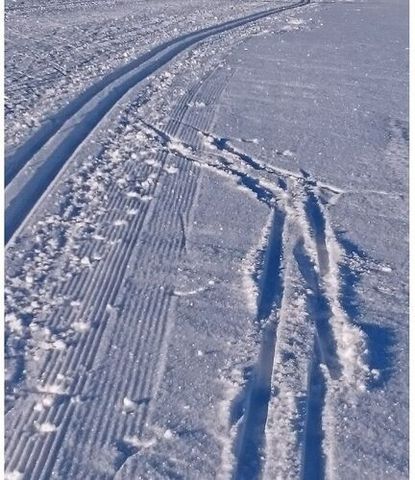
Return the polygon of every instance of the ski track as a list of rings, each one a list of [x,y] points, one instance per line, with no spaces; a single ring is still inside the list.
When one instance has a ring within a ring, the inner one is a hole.
[[[14,399],[8,417],[6,452],[7,471],[29,473],[23,478],[111,478],[123,469],[129,458],[140,450],[140,443],[155,436],[150,427],[155,395],[162,377],[174,307],[174,272],[186,248],[186,230],[202,167],[234,179],[239,188],[269,206],[271,219],[266,236],[268,243],[257,250],[258,266],[253,274],[258,290],[256,325],[260,341],[258,358],[242,392],[235,401],[242,405],[231,426],[238,424],[234,442],[234,479],[260,478],[265,473],[279,479],[286,464],[279,469],[268,460],[282,452],[302,479],[326,479],[327,445],[334,441],[324,429],[325,402],[328,391],[344,379],[345,371],[365,375],[364,367],[348,365],[339,336],[347,327],[347,313],[338,320],[340,290],[336,249],[342,249],[329,238],[330,226],[326,198],[335,199],[344,192],[331,185],[320,184],[305,172],[288,172],[257,160],[236,148],[229,140],[211,134],[216,102],[225,86],[227,73],[215,71],[180,100],[164,130],[142,120],[138,122],[148,139],[158,144],[154,166],[140,163],[140,176],[153,179],[146,191],[147,201],[119,193],[114,182],[107,193],[110,200],[101,221],[106,247],[97,239],[83,244],[78,252],[80,258],[93,258],[97,252],[103,255],[93,268],[83,268],[69,280],[57,284],[54,291],[69,299],[85,298],[78,304],[63,304],[42,322],[65,343],[65,349],[51,348],[39,355],[40,382],[32,385],[23,358],[12,378],[24,385],[21,396]],[[8,242],[24,226],[25,218],[42,200],[44,193],[56,187],[54,179],[116,103],[132,88],[138,85],[180,53],[207,38],[276,13],[308,4],[305,0],[252,15],[180,37],[157,48],[102,80],[71,104],[13,155],[14,170],[6,171],[6,236]],[[289,363],[284,364],[284,355],[292,355],[299,364],[296,401],[282,395],[290,390]],[[286,351],[287,340],[296,327],[302,331],[304,342],[303,354]],[[92,471],[90,462],[99,450],[106,451],[112,463],[106,472]],[[299,284],[303,302],[298,303],[301,316],[290,318],[293,279]],[[276,448],[272,442],[273,432],[287,431],[292,443]],[[191,105],[198,101],[206,105],[203,115],[195,115]],[[172,160],[180,175],[165,173],[164,168]],[[64,336],[78,320],[86,329]],[[355,329],[356,350],[364,344],[364,338]],[[138,166],[128,161],[122,168],[127,175]],[[283,423],[285,401],[289,410],[289,423]],[[347,376],[344,388],[354,389],[356,385]],[[39,401],[24,395],[25,389],[38,395]],[[132,209],[137,212],[130,218],[122,213]],[[153,282],[154,272],[163,282]],[[126,398],[133,406],[125,411]],[[357,385],[363,384],[366,378],[357,378]],[[39,406],[43,399],[51,403]]]
[[[270,401],[274,401],[272,392],[281,389],[281,379],[279,385],[272,380],[272,370],[280,367],[274,363],[282,354],[275,350],[278,346],[279,318],[285,280],[280,278],[285,268],[280,265],[295,259],[305,293],[306,315],[313,324],[314,339],[309,346],[311,357],[308,361],[307,378],[303,379],[305,384],[303,405],[297,409],[296,416],[300,417],[304,434],[298,432],[302,446],[301,463],[302,478],[325,478],[326,453],[324,445],[334,441],[325,437],[323,421],[325,398],[328,388],[327,377],[336,382],[345,381],[342,388],[354,390],[356,385],[348,385],[349,379],[343,377],[343,369],[356,370],[357,388],[365,383],[367,374],[366,365],[347,365],[347,359],[341,358],[343,345],[339,344],[343,320],[336,321],[336,309],[341,293],[336,282],[334,292],[329,278],[338,278],[338,261],[336,254],[341,250],[339,244],[329,250],[326,230],[328,218],[320,196],[327,202],[327,195],[334,197],[345,193],[330,185],[321,185],[305,172],[298,174],[273,168],[258,161],[239,151],[219,138],[205,132],[198,132],[204,137],[206,145],[205,166],[235,177],[238,183],[270,207],[274,218],[268,237],[268,245],[259,270],[254,276],[258,280],[258,317],[262,338],[258,360],[253,373],[246,386],[243,418],[235,444],[236,463],[233,478],[259,478],[266,465],[262,465],[266,447],[267,415]],[[288,215],[290,220],[300,224],[300,231],[295,238],[284,238],[284,218]],[[364,338],[362,332],[354,330],[358,356],[364,357]],[[283,211],[276,210],[280,204],[284,205]]]
[[[259,293],[257,321],[261,324],[265,319],[269,323],[261,325],[262,333],[262,342],[257,364],[249,387],[249,391],[245,405],[245,416],[237,440],[236,451],[237,463],[234,474],[235,479],[246,479],[257,478],[261,470],[261,460],[264,443],[264,431],[266,422],[268,406],[271,393],[271,379],[275,350],[277,319],[271,318],[271,311],[280,309],[283,290],[282,281],[280,274],[280,263],[282,255],[282,239],[285,215],[276,209],[272,213],[273,217],[269,235],[269,241],[264,260],[262,273],[260,281],[261,287]]]
[[[302,0],[295,3],[260,12],[185,35],[161,45],[127,65],[115,71],[91,87],[79,97],[73,101],[53,118],[12,155],[7,161],[8,169],[5,174],[6,180],[6,193],[5,230],[6,243],[11,239],[29,213],[67,161],[114,106],[128,91],[142,82],[185,50],[208,38],[266,17],[308,4],[310,0]]]
[[[162,186],[158,180],[146,193],[156,199],[146,202],[117,193],[114,186],[107,194],[111,201],[102,224],[113,224],[118,214],[134,206],[140,210],[129,224],[109,229],[106,233],[106,242],[115,242],[95,268],[83,270],[70,281],[54,288],[69,299],[85,298],[80,305],[59,307],[44,323],[51,329],[69,329],[74,322],[81,319],[88,327],[86,332],[75,333],[65,350],[48,350],[40,364],[42,385],[27,388],[47,390],[48,386],[62,383],[59,379],[71,379],[70,385],[62,395],[54,395],[52,406],[36,412],[34,402],[24,405],[24,397],[15,399],[14,406],[26,413],[13,417],[14,407],[10,411],[6,455],[8,471],[30,472],[30,478],[43,479],[63,475],[67,478],[92,478],[88,461],[93,458],[96,449],[107,449],[113,458],[112,477],[138,449],[124,440],[129,437],[142,438],[151,414],[151,402],[155,395],[161,378],[171,319],[170,312],[174,303],[173,288],[175,267],[185,247],[185,229],[197,187],[199,169],[195,165],[165,149],[159,149],[154,161],[160,165],[158,176],[168,161],[173,159],[180,175],[164,173]],[[181,132],[183,123],[192,122],[202,129],[209,129],[215,101],[225,86],[228,72],[216,72],[213,82],[210,75],[195,87],[178,103],[172,119],[166,126],[166,135],[182,135],[195,152],[202,141],[194,131]],[[138,404],[133,414],[126,414],[123,422],[107,408],[121,409],[123,396]],[[208,105],[202,115],[194,115],[189,107],[196,100]],[[90,241],[80,252],[80,256],[89,255],[100,246],[98,241]],[[56,425],[56,432],[36,433],[30,425]],[[162,283],[173,286],[160,290],[160,282],[154,285],[153,276],[155,271],[165,279]],[[137,168],[137,164],[133,162],[125,168]],[[150,168],[142,163],[141,167],[147,173]],[[99,398],[95,398],[93,392],[99,392]]]
[[[367,368],[365,364],[353,366],[354,360],[347,359],[347,345],[342,345],[341,335],[348,329],[353,333],[358,361],[365,356],[364,337],[362,332],[349,325],[343,330],[347,315],[343,311],[340,320],[336,319],[338,304],[341,295],[340,286],[332,278],[339,279],[338,253],[341,249],[339,245],[329,247],[327,237],[328,216],[323,204],[329,204],[345,192],[330,185],[320,184],[303,171],[299,174],[274,168],[242,153],[219,138],[200,130],[199,135],[204,139],[205,147],[203,161],[193,156],[186,143],[176,148],[187,160],[234,178],[240,186],[270,207],[274,220],[268,236],[269,242],[259,270],[254,276],[258,281],[258,309],[257,320],[260,326],[261,343],[259,355],[254,371],[246,386],[242,420],[235,443],[236,463],[233,478],[259,478],[266,465],[262,465],[266,443],[267,417],[269,402],[273,400],[273,390],[278,391],[282,386],[272,382],[272,371],[279,368],[274,362],[282,355],[276,349],[279,326],[279,318],[285,280],[279,278],[283,269],[280,265],[292,260],[296,261],[305,295],[305,312],[312,324],[314,333],[306,372],[304,398],[295,415],[300,417],[304,434],[296,432],[302,445],[301,464],[302,478],[325,478],[326,452],[324,447],[335,439],[326,439],[323,422],[325,399],[328,389],[328,378],[340,385],[345,391],[359,389],[367,380]],[[293,221],[299,223],[300,229],[295,238],[284,239],[284,219],[287,215]],[[153,130],[164,146],[172,140],[164,132]],[[353,371],[357,378],[346,378],[343,370]],[[283,205],[284,209],[280,211],[276,205]],[[186,126],[194,131],[196,127]]]

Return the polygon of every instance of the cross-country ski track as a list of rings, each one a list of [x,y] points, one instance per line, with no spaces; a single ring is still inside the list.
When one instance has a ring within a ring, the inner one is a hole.
[[[127,65],[112,73],[90,88],[47,122],[47,124],[6,160],[5,223],[5,234],[6,242],[10,239],[33,207],[71,156],[117,102],[131,89],[137,86],[151,75],[164,66],[180,53],[209,37],[246,25],[257,20],[308,4],[310,0],[303,0],[292,4],[264,11],[179,37],[160,46]]]
[[[346,88],[360,84],[338,67],[326,67],[336,87],[320,94],[317,51],[330,51],[330,41],[318,41],[338,8],[349,23],[371,3],[298,1],[282,4],[174,37],[105,74],[46,118],[24,141],[6,151],[5,173],[6,315],[6,425],[5,469],[6,480],[88,479],[327,480],[369,478],[383,470],[395,480],[406,478],[405,450],[399,462],[396,452],[366,475],[343,448],[342,422],[359,423],[359,410],[371,394],[381,396],[388,387],[389,376],[394,374],[392,350],[395,330],[361,318],[361,282],[366,273],[375,275],[386,293],[392,263],[350,242],[337,213],[346,205],[377,205],[377,199],[385,199],[385,218],[404,217],[394,213],[405,199],[399,185],[409,141],[404,113],[391,115],[381,123],[386,132],[375,149],[376,155],[391,161],[397,184],[367,186],[364,175],[348,173],[344,182],[324,169],[324,159],[297,161],[299,143],[315,148],[304,132],[316,119],[304,115],[289,123],[308,101],[318,110],[320,98],[337,97],[336,76],[344,78]],[[266,142],[275,100],[294,102],[280,122],[293,139],[291,144],[272,130],[272,142]],[[336,144],[344,129],[342,121],[316,139],[324,156],[324,142]],[[304,58],[296,64],[279,56],[296,37]],[[250,66],[249,49],[257,47],[263,58],[259,68]],[[310,57],[311,82],[304,85],[300,71]],[[247,106],[242,115],[235,114],[238,95],[246,95]],[[26,8],[23,0],[9,9],[17,15]],[[396,319],[405,312],[405,297],[396,307]],[[365,116],[361,114],[363,144],[367,150]],[[373,463],[365,449],[362,464]],[[284,71],[294,71],[293,77],[283,80]],[[379,218],[375,214],[366,223],[375,225]],[[259,111],[248,110],[253,100]],[[309,34],[316,42],[309,50]],[[333,52],[343,46],[333,41]],[[67,6],[76,9],[78,1]]]

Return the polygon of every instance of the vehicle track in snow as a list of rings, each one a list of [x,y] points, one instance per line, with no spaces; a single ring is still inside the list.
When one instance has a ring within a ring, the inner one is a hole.
[[[49,119],[48,123],[13,153],[12,157],[8,159],[5,177],[6,181],[5,200],[5,232],[6,244],[23,223],[26,217],[57,176],[65,164],[105,117],[127,92],[140,84],[182,52],[211,37],[251,23],[269,16],[306,5],[310,0],[301,1],[260,12],[181,36],[157,47],[130,63],[113,72],[91,87],[53,117]]]

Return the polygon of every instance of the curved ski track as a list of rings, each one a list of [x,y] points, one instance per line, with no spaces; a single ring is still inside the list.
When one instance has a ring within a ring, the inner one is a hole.
[[[5,224],[5,239],[7,244],[67,161],[105,116],[128,91],[146,79],[185,50],[210,37],[246,25],[259,19],[308,4],[310,0],[301,0],[295,3],[263,11],[198,31],[183,35],[159,46],[123,67],[113,72],[91,87],[48,121],[40,130],[6,159]]]
[[[145,431],[151,419],[152,403],[164,370],[163,364],[172,320],[170,313],[174,303],[174,281],[178,262],[186,246],[185,229],[196,192],[200,168],[171,152],[161,149],[155,158],[155,166],[151,167],[143,163],[131,162],[125,166],[125,174],[141,169],[140,175],[149,175],[152,169],[159,177],[145,193],[156,198],[145,202],[118,192],[114,182],[107,195],[112,199],[103,224],[111,225],[119,213],[134,208],[138,211],[127,224],[107,230],[105,242],[113,245],[93,269],[86,268],[56,288],[68,300],[41,322],[52,331],[59,331],[66,343],[66,349],[48,349],[37,361],[40,371],[32,381],[28,375],[22,393],[14,401],[14,405],[7,415],[8,435],[5,453],[7,472],[22,472],[25,479],[70,478],[112,478],[152,432]],[[212,107],[225,85],[228,73],[222,69],[211,82],[212,75],[194,87],[180,100],[166,129],[169,135],[182,137],[197,151],[201,137],[192,130],[183,130],[186,122],[204,130],[209,128],[214,111]],[[90,470],[97,451],[106,452],[112,463],[106,472]],[[100,249],[100,240],[90,240],[80,255],[91,255]],[[122,416],[123,398],[131,399],[135,410]],[[197,108],[194,112],[189,104],[201,101],[207,106],[201,116]],[[88,327],[85,331],[73,332],[71,325],[80,320]],[[168,174],[163,169],[173,162],[180,174]],[[38,393],[38,402],[24,395],[25,389]],[[42,426],[52,426],[53,432],[42,432]],[[50,403],[38,409],[43,400]],[[160,283],[167,286],[160,290]]]
[[[321,200],[321,193],[342,194],[329,185],[322,185],[305,175],[287,172],[258,161],[239,151],[225,139],[217,138],[209,133],[213,110],[206,108],[206,115],[194,116],[189,105],[195,99],[211,106],[221,93],[226,80],[209,82],[209,77],[202,87],[198,84],[180,101],[164,133],[143,122],[143,126],[164,147],[156,155],[157,167],[140,165],[142,175],[157,178],[145,194],[158,202],[145,202],[118,194],[114,184],[107,194],[111,200],[106,217],[108,224],[113,223],[118,212],[134,208],[138,212],[125,227],[108,229],[105,240],[113,246],[93,270],[86,269],[61,286],[64,297],[75,299],[81,296],[87,301],[77,306],[62,305],[45,322],[51,330],[67,329],[81,318],[88,326],[88,331],[75,333],[65,350],[48,350],[41,359],[41,385],[25,385],[41,398],[52,398],[52,405],[37,409],[32,399],[23,396],[15,400],[16,409],[10,410],[6,451],[7,472],[31,472],[23,478],[90,478],[90,461],[99,450],[106,451],[112,462],[111,479],[151,435],[146,429],[151,420],[152,402],[163,372],[163,361],[172,324],[171,311],[174,306],[174,270],[186,246],[185,229],[195,195],[200,166],[227,174],[270,207],[272,218],[263,264],[258,274],[260,291],[256,321],[262,340],[259,356],[245,393],[245,401],[235,441],[234,479],[258,478],[266,471],[271,471],[267,461],[270,446],[267,437],[273,421],[268,414],[281,386],[276,378],[282,353],[278,337],[290,326],[284,310],[290,280],[286,272],[295,264],[302,283],[306,288],[306,313],[312,324],[312,339],[309,346],[308,370],[302,372],[302,382],[306,385],[302,419],[304,433],[298,443],[301,449],[298,473],[303,480],[325,479],[326,452],[323,443],[326,433],[322,422],[328,378],[339,379],[343,368],[332,329],[333,297],[327,290],[326,277],[336,273],[336,261],[327,245],[328,214]],[[182,52],[209,37],[283,11],[308,4],[309,0],[261,12],[180,37],[159,47],[106,77],[70,104],[9,158],[10,166],[6,173],[6,243],[12,238],[62,169],[95,128],[126,93]],[[108,405],[121,409],[123,397],[134,401],[134,415],[113,415]],[[165,182],[159,182],[163,167],[173,159],[180,172],[180,180],[171,174]],[[162,290],[151,280],[155,270],[171,288]],[[100,248],[96,241],[82,248],[81,255],[88,256]],[[41,428],[29,429],[26,425],[52,426],[56,429],[46,434]],[[71,381],[61,392],[53,389],[69,377]],[[173,149],[169,142],[179,137],[183,148]],[[125,166],[126,175],[137,168],[137,162]],[[199,154],[206,142],[215,148]],[[95,472],[96,478],[107,478],[103,472]]]

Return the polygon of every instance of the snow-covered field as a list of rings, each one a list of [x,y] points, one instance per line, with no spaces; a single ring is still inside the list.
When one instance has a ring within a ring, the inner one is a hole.
[[[6,162],[5,166],[6,292],[6,479],[270,479],[288,480],[407,479],[408,473],[408,5],[405,0],[261,1],[249,0],[6,0]]]

